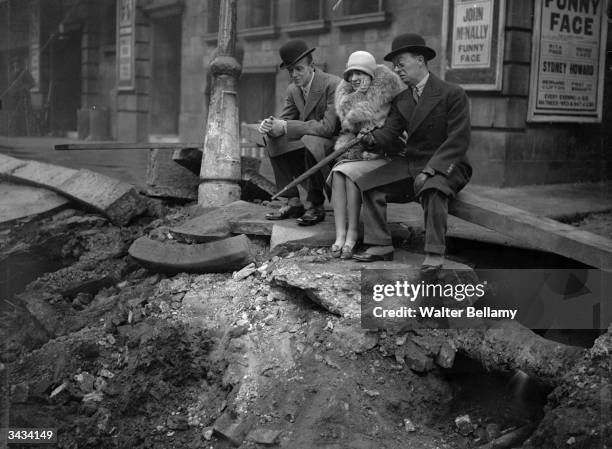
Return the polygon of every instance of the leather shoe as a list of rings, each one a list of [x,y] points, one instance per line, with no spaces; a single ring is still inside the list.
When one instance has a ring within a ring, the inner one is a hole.
[[[325,211],[320,209],[308,209],[301,217],[297,219],[297,223],[302,226],[311,226],[316,224],[324,220],[325,216]]]
[[[353,259],[362,262],[386,261],[392,261],[394,255],[393,251],[387,253],[381,254],[377,254],[371,253],[366,250],[365,252],[359,253],[353,255]]]
[[[342,253],[342,247],[336,245],[332,245],[330,249],[330,253],[333,258],[340,258]]]
[[[265,217],[268,220],[282,220],[290,218],[294,218],[302,216],[304,213],[304,206],[300,204],[301,205],[290,205],[281,207],[277,212],[271,212],[266,214]]]

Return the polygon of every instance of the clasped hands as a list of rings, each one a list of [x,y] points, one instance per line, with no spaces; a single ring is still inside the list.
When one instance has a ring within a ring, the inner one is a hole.
[[[285,132],[285,122],[272,116],[270,116],[262,121],[259,126],[258,131],[262,134],[266,134],[272,137],[278,137],[282,136]]]
[[[374,137],[371,133],[372,129],[363,127],[358,133],[357,137],[361,142],[365,148],[369,149],[373,149],[376,145],[376,141]],[[365,160],[377,159],[380,158],[380,154],[368,150],[362,152],[361,158]]]

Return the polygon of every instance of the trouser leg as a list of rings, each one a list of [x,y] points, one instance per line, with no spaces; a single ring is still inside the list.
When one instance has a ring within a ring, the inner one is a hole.
[[[310,204],[309,207],[322,208],[325,200],[324,191],[325,180],[320,170],[305,181],[305,187],[307,191],[307,200]],[[304,153],[303,164],[304,168],[300,174],[312,167],[316,164],[316,160],[310,151],[305,149],[301,151]]]
[[[369,190],[363,193],[362,216],[364,224],[364,243],[368,245],[385,246],[392,245],[392,238],[387,224],[386,213],[386,193],[375,190]]]
[[[422,192],[421,202],[424,212],[425,244],[424,248],[426,252],[444,255],[445,251],[445,238],[447,229],[448,207],[448,196],[442,192],[436,189],[428,189]]]
[[[305,170],[304,149],[299,149],[294,151],[270,158],[270,160],[274,174],[277,187],[279,190],[288,184]],[[299,198],[299,192],[296,186],[283,193],[282,197],[289,198]]]

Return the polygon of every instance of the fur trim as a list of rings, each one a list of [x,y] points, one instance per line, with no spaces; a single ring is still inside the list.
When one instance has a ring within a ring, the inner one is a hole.
[[[406,87],[395,73],[385,65],[379,64],[375,70],[371,85],[366,93],[355,92],[349,82],[342,80],[335,91],[335,108],[342,125],[343,132],[358,133],[363,127],[370,128],[382,126],[388,114],[392,99]]]

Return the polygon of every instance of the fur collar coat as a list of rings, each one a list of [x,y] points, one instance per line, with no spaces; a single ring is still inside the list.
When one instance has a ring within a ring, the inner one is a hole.
[[[364,128],[369,129],[381,127],[383,126],[389,112],[393,98],[406,88],[397,74],[385,65],[378,64],[374,72],[374,76],[366,93],[354,91],[350,83],[344,80],[340,82],[335,93],[335,109],[341,123],[342,130],[335,146],[336,150],[351,140]],[[348,157],[352,159],[358,158],[357,154]],[[363,147],[355,150],[362,151]]]

